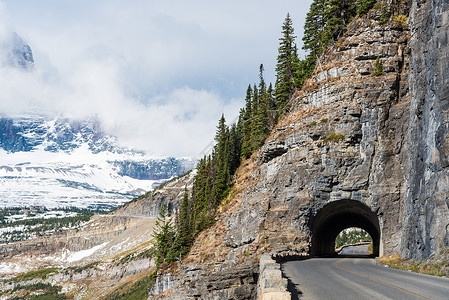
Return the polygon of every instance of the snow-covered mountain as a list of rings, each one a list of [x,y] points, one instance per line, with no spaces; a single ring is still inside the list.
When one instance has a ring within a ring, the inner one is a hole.
[[[2,37],[0,41],[0,53],[2,53],[2,57],[0,57],[0,66],[4,66],[16,68],[24,70],[32,70],[34,67],[34,61],[33,54],[31,48],[18,34],[13,32],[14,33],[9,33]]]
[[[0,207],[39,205],[50,207],[65,206],[92,207],[117,206],[136,196],[152,189],[158,184],[192,169],[196,163],[195,159],[166,157],[151,157],[143,153],[120,145],[115,137],[104,133],[98,120],[94,118],[77,120],[61,117],[54,117],[55,113],[33,111],[25,115],[6,115],[0,110]],[[0,73],[9,68],[27,72],[35,72],[32,48],[16,33],[0,35]]]
[[[196,161],[190,158],[150,157],[141,152],[120,146],[116,138],[102,133],[99,121],[95,119],[75,120],[64,118],[51,118],[40,115],[29,115],[12,117],[0,116],[0,207],[14,206],[42,205],[47,207],[64,206],[92,207],[105,206],[116,206],[153,188],[158,184],[170,178],[184,173],[194,167]]]

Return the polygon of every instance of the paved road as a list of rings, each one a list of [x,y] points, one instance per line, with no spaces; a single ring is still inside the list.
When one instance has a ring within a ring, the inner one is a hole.
[[[354,246],[352,245],[343,247],[339,253],[339,255],[368,255],[368,250],[369,244],[363,244],[361,245]]]
[[[331,299],[335,300],[342,299],[346,300],[357,299],[423,299],[427,300],[431,299],[440,300],[449,299],[449,279],[430,276],[378,266],[373,258],[317,258],[308,260],[287,262],[282,265],[283,271],[300,292],[296,299],[309,300]]]

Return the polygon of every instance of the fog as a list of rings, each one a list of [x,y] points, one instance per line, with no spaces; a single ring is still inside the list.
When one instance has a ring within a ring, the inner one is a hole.
[[[36,111],[58,116],[77,117],[98,116],[107,132],[116,135],[122,143],[155,155],[196,156],[212,141],[219,116],[224,113],[228,121],[234,120],[242,106],[247,84],[258,82],[258,67],[261,62],[265,65],[267,81],[273,82],[278,43],[282,24],[288,11],[292,17],[298,37],[302,31],[302,23],[311,1],[166,1],[49,1],[0,1],[0,114],[20,114]],[[14,31],[33,49],[35,64],[32,72],[6,66],[4,60],[7,55],[7,47],[3,47]]]

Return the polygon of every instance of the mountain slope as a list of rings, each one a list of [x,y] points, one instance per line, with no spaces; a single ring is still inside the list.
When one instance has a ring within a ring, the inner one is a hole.
[[[40,115],[28,115],[19,117],[1,117],[0,122],[0,182],[2,187],[0,191],[0,206],[12,206],[41,205],[49,207],[60,206],[99,207],[114,207],[148,191],[164,181],[184,173],[194,167],[196,160],[187,158],[157,157],[150,157],[141,152],[120,146],[116,138],[103,133],[99,121],[94,119],[74,120],[63,118],[52,118]]]

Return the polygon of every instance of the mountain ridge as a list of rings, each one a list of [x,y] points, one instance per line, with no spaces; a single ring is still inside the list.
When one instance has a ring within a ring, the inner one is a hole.
[[[94,118],[81,120],[65,118],[55,118],[41,115],[14,117],[1,116],[0,120],[0,150],[2,157],[0,164],[0,180],[3,184],[1,207],[15,204],[26,205],[28,200],[37,205],[45,203],[45,206],[52,206],[50,201],[55,201],[61,206],[80,205],[89,207],[87,198],[91,197],[94,205],[114,207],[146,192],[168,179],[181,175],[195,166],[196,160],[192,158],[152,157],[142,152],[120,145],[116,137],[104,133],[98,120]],[[55,195],[52,200],[44,200],[45,195]],[[53,188],[58,186],[70,194],[66,195],[61,191]],[[81,202],[76,200],[78,192],[82,198]]]

